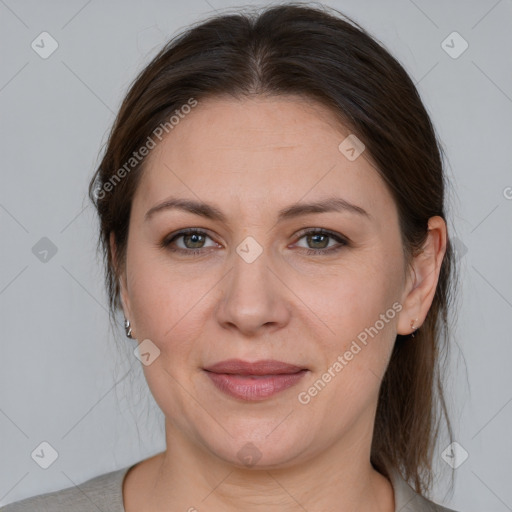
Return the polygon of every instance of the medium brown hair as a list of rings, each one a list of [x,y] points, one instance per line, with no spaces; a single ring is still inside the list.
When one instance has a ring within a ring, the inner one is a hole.
[[[119,281],[110,247],[110,233],[114,233],[120,269],[124,264],[131,205],[146,159],[135,162],[127,171],[126,164],[162,123],[168,123],[169,117],[187,103],[221,95],[241,98],[253,95],[297,95],[323,104],[339,117],[340,123],[362,140],[379,173],[387,184],[398,209],[402,242],[407,266],[426,240],[429,217],[440,216],[445,219],[445,181],[441,148],[428,114],[412,81],[399,62],[360,26],[334,9],[287,3],[267,8],[260,12],[238,12],[216,16],[195,25],[168,42],[133,82],[123,102],[111,131],[102,160],[89,186],[89,195],[97,210],[100,221],[99,243],[104,257],[111,318],[120,305]],[[451,439],[452,433],[443,391],[441,355],[447,353],[448,327],[448,307],[456,283],[453,248],[449,236],[433,302],[424,323],[411,341],[408,336],[397,336],[389,364],[381,385],[371,450],[371,464],[383,474],[388,475],[388,468],[395,468],[424,496],[432,484],[432,459],[441,420],[445,419]],[[123,166],[122,179],[113,180]]]

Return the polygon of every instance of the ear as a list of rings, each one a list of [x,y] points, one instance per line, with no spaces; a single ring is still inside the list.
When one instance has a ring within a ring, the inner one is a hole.
[[[417,328],[421,326],[425,319],[432,303],[437,286],[441,266],[446,250],[446,243],[447,233],[446,224],[443,218],[439,216],[429,218],[427,238],[423,246],[422,252],[413,258],[411,271],[408,277],[401,301],[404,308],[400,311],[397,328],[398,334],[407,335],[415,331],[411,327],[411,321],[415,322],[413,327]]]
[[[112,260],[116,275],[119,282],[121,303],[122,303],[122,307],[125,318],[130,319],[132,318],[129,299],[127,289],[126,272],[121,268],[120,263],[118,258],[117,247],[115,240],[115,236],[113,230],[110,233],[110,248],[112,256]]]

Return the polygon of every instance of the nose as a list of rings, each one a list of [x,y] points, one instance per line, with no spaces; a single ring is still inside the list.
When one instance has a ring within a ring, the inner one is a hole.
[[[287,298],[291,293],[284,283],[282,279],[272,267],[272,263],[265,250],[254,260],[245,259],[236,252],[233,256],[233,267],[221,284],[223,289],[220,301],[216,311],[218,322],[225,328],[238,331],[245,336],[254,337],[261,333],[267,334],[283,327],[289,322],[291,311],[291,304]]]

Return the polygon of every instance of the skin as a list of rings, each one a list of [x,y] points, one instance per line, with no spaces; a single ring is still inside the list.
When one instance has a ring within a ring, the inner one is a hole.
[[[441,217],[431,217],[424,250],[408,269],[403,256],[396,205],[367,152],[350,162],[337,146],[350,134],[325,107],[302,98],[292,97],[216,98],[200,102],[151,153],[132,205],[125,266],[119,270],[123,308],[138,341],[149,339],[161,353],[144,371],[150,390],[166,418],[166,451],[138,463],[126,476],[123,489],[126,512],[183,510],[234,511],[395,511],[391,483],[370,465],[370,450],[379,388],[397,334],[411,334],[411,319],[421,326],[433,300],[446,243],[446,225]],[[219,392],[202,368],[231,357],[245,360],[276,359],[309,369],[299,384],[260,402],[244,402]],[[307,405],[298,402],[298,394],[312,386],[365,328],[372,326],[397,300],[403,307]],[[366,209],[371,219],[349,212],[312,213],[277,223],[277,211],[294,203],[315,201],[334,195]],[[227,224],[175,209],[162,210],[145,220],[146,211],[172,196],[213,203],[227,216]],[[201,249],[200,255],[180,254],[158,245],[169,235],[189,227],[205,230],[206,238],[181,237],[170,246],[185,250]],[[303,236],[304,228],[324,228],[349,239],[349,243],[330,255],[306,254],[307,249],[323,250],[340,244],[335,238]],[[237,254],[236,247],[249,235],[257,241],[263,252],[250,264]],[[245,466],[236,454],[251,441],[262,455],[254,467]]]

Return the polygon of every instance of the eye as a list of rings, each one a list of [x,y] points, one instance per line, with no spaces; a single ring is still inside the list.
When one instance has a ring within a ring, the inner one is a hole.
[[[207,238],[212,239],[205,231],[195,228],[187,228],[171,235],[165,238],[159,245],[171,251],[189,255],[198,255],[204,253],[208,247],[204,245]],[[305,252],[309,255],[321,255],[330,254],[338,251],[348,244],[347,239],[339,234],[320,228],[315,228],[301,232],[299,240],[305,238],[308,244],[312,243],[315,247],[311,249],[306,247]],[[339,243],[330,247],[328,239],[332,239]],[[183,245],[181,248],[177,241],[181,239]],[[214,247],[219,245],[214,242],[210,247]]]
[[[189,229],[182,230],[164,239],[160,245],[165,248],[169,249],[173,252],[177,252],[189,254],[199,254],[203,252],[205,238],[210,238],[208,234],[198,229],[188,228]],[[182,239],[184,247],[172,247],[178,239]]]
[[[336,233],[320,228],[313,229],[310,229],[302,233],[299,240],[305,238],[308,244],[313,243],[314,249],[306,248],[306,254],[311,255],[331,254],[340,250],[349,243],[346,238]],[[328,248],[329,238],[338,242],[338,244]]]

